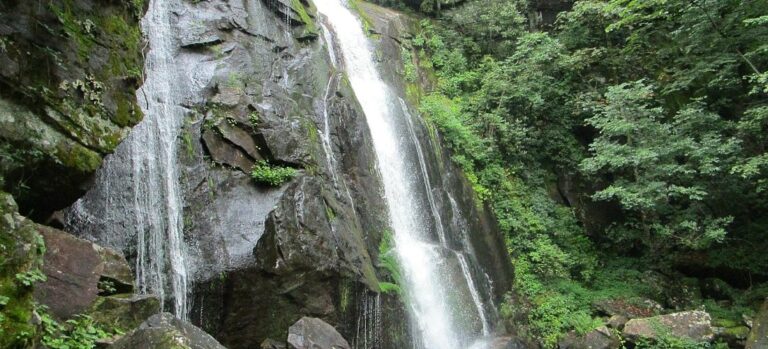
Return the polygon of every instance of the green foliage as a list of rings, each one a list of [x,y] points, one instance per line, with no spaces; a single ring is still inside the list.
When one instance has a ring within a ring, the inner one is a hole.
[[[44,280],[45,276],[39,270],[45,250],[44,242],[32,223],[22,218],[17,214],[17,208],[10,195],[0,192],[0,213],[4,218],[0,223],[0,347],[7,348],[21,348],[30,347],[37,334],[37,328],[32,322],[32,316],[34,308],[33,297],[33,286],[35,282]]]
[[[711,210],[708,201],[717,199],[709,189],[728,185],[723,179],[740,149],[740,141],[728,136],[730,126],[715,114],[707,111],[698,101],[688,105],[669,118],[662,107],[653,105],[653,89],[640,81],[607,88],[605,99],[588,106],[596,113],[585,121],[600,133],[589,146],[592,156],[581,161],[581,170],[590,176],[613,177],[612,184],[594,194],[593,199],[600,201],[616,201],[629,215],[616,239],[640,239],[658,252],[680,245],[690,248],[706,248],[713,242],[722,242],[726,233],[725,227],[732,222],[733,216],[721,216]],[[734,195],[730,191],[720,195]]]
[[[251,177],[256,183],[265,184],[271,186],[279,186],[295,177],[297,173],[296,169],[288,167],[273,165],[265,161],[259,161],[254,166],[251,172]]]
[[[38,269],[27,271],[16,274],[15,277],[18,282],[27,287],[31,287],[36,283],[46,281],[47,277]]]
[[[291,7],[298,13],[300,18],[305,25],[305,32],[315,34],[317,33],[317,29],[313,19],[309,14],[307,8],[302,4],[301,0],[291,0]]]
[[[385,231],[382,235],[381,241],[379,247],[379,253],[377,267],[384,269],[387,273],[386,277],[392,282],[383,281],[379,283],[379,288],[381,292],[386,293],[394,292],[402,296],[402,291],[400,285],[403,285],[401,271],[395,249],[395,245],[394,238],[391,232]]]
[[[451,151],[453,161],[463,170],[479,199],[493,209],[515,265],[514,292],[500,309],[506,319],[528,318],[527,333],[551,348],[567,330],[587,331],[596,324],[590,302],[603,299],[619,299],[629,302],[655,294],[643,280],[643,270],[672,270],[681,259],[703,255],[701,268],[726,268],[767,276],[768,261],[764,257],[768,219],[761,213],[768,209],[768,68],[768,2],[732,0],[665,1],[661,0],[577,0],[571,10],[560,13],[550,31],[526,27],[537,18],[526,18],[531,2],[511,0],[470,0],[452,9],[441,9],[437,1],[419,1],[423,11],[438,18],[421,21],[412,42],[419,67],[435,78],[434,88],[419,99],[421,114],[441,133]],[[707,303],[719,317],[734,317],[750,308],[748,301],[736,300],[731,307],[717,308]],[[654,344],[661,349],[691,347],[671,337]],[[751,291],[733,291],[745,298],[758,297]]]
[[[112,330],[106,329],[94,321],[90,316],[84,315],[77,315],[63,324],[56,321],[47,311],[46,306],[37,306],[36,311],[40,316],[41,320],[42,334],[41,342],[46,348],[55,349],[90,349],[94,348],[98,340],[111,337],[123,333],[118,330]]]

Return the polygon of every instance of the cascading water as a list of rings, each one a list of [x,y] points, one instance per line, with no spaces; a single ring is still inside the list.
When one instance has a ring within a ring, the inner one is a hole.
[[[339,56],[354,91],[363,109],[371,133],[385,191],[391,225],[394,231],[395,246],[404,277],[405,288],[419,337],[415,346],[431,349],[456,349],[468,347],[474,340],[490,332],[490,322],[475,285],[464,253],[453,249],[446,234],[430,181],[424,155],[414,131],[407,107],[381,78],[374,62],[371,45],[358,18],[348,9],[343,0],[316,0],[315,4],[319,12],[326,17],[340,49]]]
[[[98,173],[94,188],[72,206],[67,218],[68,228],[99,243],[135,254],[136,283],[141,293],[158,295],[162,302],[172,300],[176,317],[187,318],[187,289],[188,277],[186,249],[183,239],[182,201],[177,156],[177,139],[185,111],[180,105],[183,94],[178,86],[180,70],[173,60],[176,49],[170,20],[173,4],[172,0],[153,0],[142,22],[142,29],[148,39],[149,47],[145,65],[146,80],[136,95],[146,117],[136,126],[113,154],[107,157]]]

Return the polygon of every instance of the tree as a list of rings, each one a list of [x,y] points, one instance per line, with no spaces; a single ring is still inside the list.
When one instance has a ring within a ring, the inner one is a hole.
[[[740,149],[740,141],[726,135],[731,125],[716,114],[706,110],[702,102],[693,102],[670,117],[654,100],[655,91],[642,80],[610,87],[603,100],[592,103],[595,115],[587,120],[588,124],[596,128],[599,134],[590,146],[591,156],[581,162],[581,171],[594,178],[610,178],[610,185],[591,196],[594,200],[618,202],[629,218],[613,231],[615,239],[640,241],[656,251],[663,251],[673,247],[701,249],[724,239],[727,226],[734,218],[715,211],[710,202],[717,199],[711,189],[721,185]]]

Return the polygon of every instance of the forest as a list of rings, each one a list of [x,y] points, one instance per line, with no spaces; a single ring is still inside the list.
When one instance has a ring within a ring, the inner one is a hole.
[[[594,327],[596,301],[610,297],[630,301],[650,298],[671,309],[704,307],[718,323],[740,323],[743,314],[754,314],[768,291],[768,266],[766,232],[766,132],[768,110],[768,3],[762,1],[716,0],[674,1],[650,0],[576,1],[549,22],[537,21],[536,7],[553,1],[472,1],[451,7],[424,0],[416,10],[430,18],[420,21],[420,32],[410,43],[419,51],[418,64],[432,71],[436,80],[434,89],[419,98],[422,113],[441,131],[454,153],[453,158],[470,177],[479,196],[493,207],[515,265],[515,281],[504,316],[519,319],[514,303],[523,299],[529,333],[551,346],[568,330],[585,331]]]

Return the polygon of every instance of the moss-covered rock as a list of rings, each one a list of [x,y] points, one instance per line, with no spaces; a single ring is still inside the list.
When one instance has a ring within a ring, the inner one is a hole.
[[[142,80],[143,42],[138,20],[145,10],[142,0],[125,0],[103,3],[90,0],[51,0],[43,3],[14,1],[0,3],[0,81],[0,155],[9,160],[0,167],[0,185],[15,196],[24,215],[34,211],[32,218],[42,218],[54,210],[67,206],[83,193],[83,184],[99,166],[104,155],[111,153],[128,132],[143,116],[134,93]],[[21,150],[36,156],[19,156]],[[58,178],[47,178],[50,173],[56,173]]]
[[[30,346],[36,336],[37,328],[34,315],[33,288],[33,283],[44,278],[40,270],[41,262],[45,249],[42,239],[36,231],[33,223],[17,213],[17,205],[9,194],[0,191],[0,262],[0,308],[0,348],[21,348]]]
[[[762,306],[760,311],[754,319],[752,329],[747,339],[746,349],[756,349],[768,347],[768,298]]]
[[[151,317],[137,328],[115,342],[110,348],[115,349],[151,348],[158,349],[226,349],[221,345],[215,339],[200,329],[184,321],[178,319],[167,313],[161,313]]]
[[[124,330],[129,330],[137,327],[147,319],[161,310],[160,305],[160,300],[156,296],[150,295],[119,294],[105,297],[99,297],[94,303],[88,313],[96,322],[110,328],[114,328]]]

